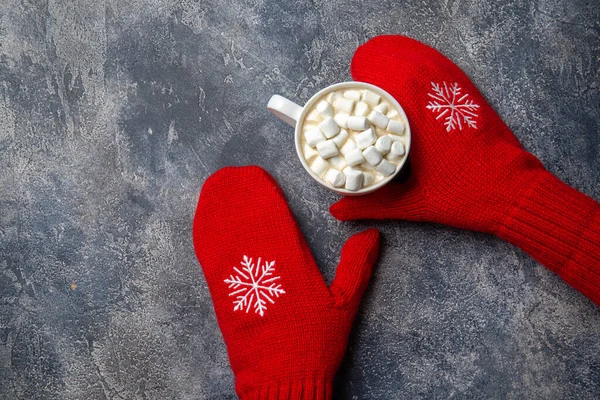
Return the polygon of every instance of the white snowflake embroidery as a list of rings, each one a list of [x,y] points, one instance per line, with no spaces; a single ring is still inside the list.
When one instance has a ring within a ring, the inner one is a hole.
[[[281,278],[278,276],[271,277],[274,270],[275,261],[261,263],[260,257],[255,265],[252,259],[244,255],[241,264],[241,270],[236,267],[232,267],[237,274],[237,276],[232,275],[223,281],[229,285],[229,288],[233,290],[228,296],[237,296],[234,302],[234,311],[245,309],[246,313],[252,308],[262,317],[266,309],[266,300],[274,305],[273,297],[277,298],[282,294],[286,293],[276,281]]]
[[[439,113],[436,118],[437,120],[445,116],[444,123],[448,132],[457,128],[462,131],[463,123],[472,128],[477,128],[476,123],[476,118],[478,117],[477,110],[480,106],[474,103],[473,100],[467,99],[468,94],[461,95],[461,89],[458,85],[458,83],[450,84],[450,86],[445,82],[443,82],[443,87],[439,84],[431,82],[433,92],[427,95],[435,100],[429,102],[426,108],[434,112]]]

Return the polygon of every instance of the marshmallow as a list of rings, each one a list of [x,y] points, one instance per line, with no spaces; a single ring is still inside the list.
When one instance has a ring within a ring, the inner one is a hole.
[[[373,106],[376,106],[379,102],[381,98],[381,96],[369,90],[366,90],[363,95],[363,101]]]
[[[348,133],[346,130],[342,129],[338,135],[337,135],[332,139],[338,148],[340,148],[348,138]]]
[[[338,112],[344,112],[349,114],[351,113],[354,106],[354,100],[339,97],[334,100],[334,106]]]
[[[325,139],[320,129],[318,128],[314,128],[305,132],[306,143],[313,147],[317,145],[319,143],[325,141]]]
[[[308,115],[307,114],[306,121],[313,122],[319,122],[321,119],[317,111],[316,110],[312,110]]]
[[[397,141],[392,144],[391,149],[388,155],[388,159],[395,159],[400,157],[404,155],[405,153],[405,148],[402,142]]]
[[[354,111],[354,115],[357,116],[366,116],[369,112],[369,105],[361,101],[356,104]]]
[[[399,116],[398,111],[397,113],[396,109],[391,109],[386,115],[389,119],[395,118]]]
[[[349,166],[354,166],[362,163],[366,160],[365,159],[362,152],[359,148],[356,148],[356,149],[349,151],[345,156],[346,161]]]
[[[385,136],[387,135],[387,132],[384,130],[377,127],[374,127],[376,133],[378,137]]]
[[[337,125],[342,128],[348,128],[348,122],[349,114],[345,113],[337,113],[333,118]]]
[[[335,169],[329,169],[325,177],[326,180],[334,187],[341,187],[345,182],[345,176],[342,172]]]
[[[311,165],[311,170],[320,176],[321,175],[326,171],[329,169],[329,163],[325,160],[318,156],[317,156]]]
[[[327,95],[326,100],[328,102],[331,104],[333,104],[334,100],[338,97],[339,97],[338,93],[335,91],[333,92],[331,92]]]
[[[361,95],[359,91],[355,90],[348,90],[344,92],[343,96],[346,98],[353,100],[360,100]]]
[[[381,173],[386,176],[390,176],[394,173],[396,168],[395,165],[387,160],[383,159],[377,166],[377,170]]]
[[[339,133],[339,127],[336,123],[331,117],[327,117],[319,126],[321,130],[324,134],[326,138],[330,139],[331,138]]]
[[[389,121],[388,117],[381,113],[377,111],[373,111],[369,114],[368,119],[369,121],[376,126],[384,130],[387,126]]]
[[[355,136],[355,140],[358,147],[362,150],[366,149],[368,147],[373,144],[374,144],[377,139],[377,136],[371,127],[368,129],[360,133]]]
[[[344,155],[348,154],[351,151],[357,148],[356,143],[353,139],[348,139],[344,145],[340,148],[340,152]],[[331,140],[333,140],[337,139],[337,137],[333,139]]]
[[[389,121],[386,128],[387,131],[398,135],[402,135],[404,132],[405,127],[403,122],[394,120],[389,120]]]
[[[383,103],[380,104],[374,107],[374,110],[382,114],[386,114],[388,109],[388,108],[387,104]]]
[[[363,186],[366,187],[370,185],[374,182],[375,178],[372,173],[367,172],[363,172]]]
[[[373,165],[367,162],[360,164],[360,168],[364,171],[376,171],[376,166]]]
[[[338,150],[336,145],[335,144],[332,140],[326,140],[328,141],[321,142],[317,144],[317,151],[318,151],[321,158],[326,159],[334,156],[338,154]]]
[[[378,151],[383,154],[387,154],[390,150],[392,145],[392,140],[389,136],[385,135],[378,138],[376,142],[375,146]]]
[[[390,134],[386,135],[389,136],[392,140],[392,142],[397,142],[395,141],[403,142],[403,140],[401,136]]]
[[[330,104],[326,101],[320,101],[316,107],[317,112],[324,118],[333,116],[333,110]]]
[[[346,159],[342,156],[341,155],[337,155],[328,159],[329,163],[335,168],[339,170],[343,170],[347,165]]]
[[[366,117],[356,116],[352,116],[347,119],[348,128],[353,130],[360,131],[365,130],[369,127],[369,123]]]
[[[304,158],[308,161],[312,160],[312,159],[318,155],[318,152],[312,148],[312,147],[307,144],[304,144],[303,148],[303,152]]]
[[[380,152],[373,146],[369,146],[369,147],[365,149],[362,153],[367,162],[372,165],[378,165],[381,160],[382,160],[382,156]]]
[[[347,167],[344,169],[345,177],[345,189],[353,191],[359,190],[362,186],[363,180],[363,174],[360,170]]]

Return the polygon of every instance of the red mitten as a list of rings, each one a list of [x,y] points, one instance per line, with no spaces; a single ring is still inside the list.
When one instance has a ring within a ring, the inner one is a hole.
[[[354,79],[379,86],[396,98],[405,109],[412,131],[411,163],[413,176],[404,184],[391,184],[369,196],[345,198],[331,207],[331,212],[336,218],[344,220],[367,218],[384,219],[389,218],[435,222],[456,227],[496,234],[520,247],[545,266],[559,274],[563,279],[600,305],[600,205],[589,197],[571,188],[546,171],[537,158],[523,149],[518,140],[486,101],[466,75],[452,62],[436,50],[410,38],[390,35],[376,37],[358,48],[352,60],[351,71]]]
[[[230,361],[236,380],[236,390],[241,399],[330,399],[334,375],[343,357],[352,323],[378,253],[379,235],[377,229],[369,229],[350,238],[343,247],[335,279],[328,289],[323,279],[277,183],[263,170],[257,167],[228,167],[217,172],[206,180],[200,195],[193,226],[194,247],[209,287],[220,328],[227,346]]]

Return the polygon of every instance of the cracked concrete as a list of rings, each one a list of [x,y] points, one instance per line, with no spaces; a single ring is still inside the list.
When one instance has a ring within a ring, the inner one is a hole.
[[[402,33],[435,46],[465,70],[526,147],[561,179],[596,199],[600,199],[600,4],[591,0],[543,0],[509,2],[464,0],[385,2],[340,2],[171,0],[95,1],[5,0],[0,3],[0,399],[234,399],[233,378],[207,290],[191,245],[191,222],[201,184],[208,175],[224,165],[260,164],[280,181],[327,281],[333,277],[341,243],[352,233],[371,223],[338,223],[326,211],[336,197],[306,177],[295,158],[291,129],[267,113],[264,105],[275,92],[302,103],[325,85],[349,79],[348,64],[357,45],[380,33]],[[336,385],[337,399],[492,398],[597,398],[600,391],[600,310],[521,251],[495,237],[426,224],[377,222],[386,243],[359,315]]]

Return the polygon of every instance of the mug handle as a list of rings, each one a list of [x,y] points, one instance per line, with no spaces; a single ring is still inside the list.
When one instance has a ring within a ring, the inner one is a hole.
[[[267,105],[267,109],[272,113],[278,118],[289,125],[295,128],[298,120],[304,108],[286,98],[279,95],[273,95],[270,99]]]

